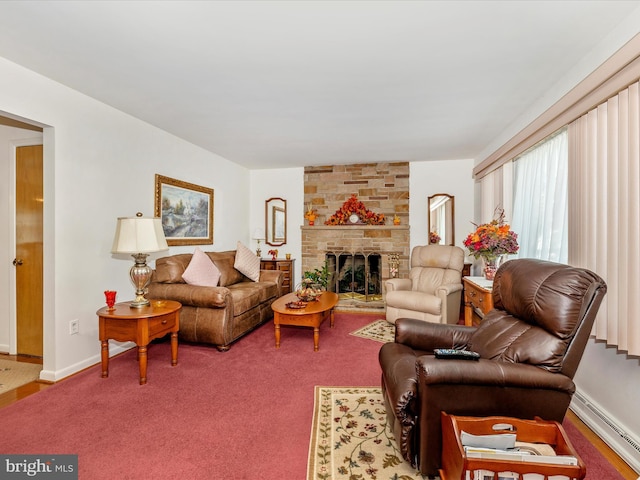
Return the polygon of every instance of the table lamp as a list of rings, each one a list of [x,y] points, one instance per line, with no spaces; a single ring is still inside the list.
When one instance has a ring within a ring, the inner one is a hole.
[[[257,240],[257,247],[256,254],[259,258],[261,256],[261,252],[260,243],[265,237],[265,233],[264,229],[260,228],[256,228],[253,233],[253,238]]]
[[[111,253],[122,254],[131,254],[135,261],[134,265],[130,270],[130,278],[136,289],[134,301],[129,304],[133,308],[140,308],[151,304],[145,297],[146,289],[151,280],[152,270],[146,263],[147,256],[151,253],[169,250],[164,234],[160,218],[143,218],[141,213],[137,212],[136,217],[122,217],[117,219],[117,226]]]

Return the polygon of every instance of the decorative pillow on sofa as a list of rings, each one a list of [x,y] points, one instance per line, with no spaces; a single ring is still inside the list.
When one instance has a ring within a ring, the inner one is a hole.
[[[187,284],[201,286],[217,286],[219,282],[221,274],[219,270],[206,253],[203,252],[200,248],[196,247],[190,262],[183,274],[182,277]]]
[[[260,258],[255,253],[248,249],[245,245],[238,241],[234,268],[241,272],[247,277],[255,282],[259,281],[260,275]]]

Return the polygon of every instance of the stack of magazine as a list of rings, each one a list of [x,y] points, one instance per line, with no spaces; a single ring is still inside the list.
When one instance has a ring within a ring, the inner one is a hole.
[[[575,456],[563,455],[557,455],[555,451],[551,445],[539,443],[529,443],[516,441],[516,433],[507,433],[491,435],[472,435],[462,430],[460,438],[467,458],[476,458],[488,460],[503,460],[513,462],[522,462],[541,463],[559,465],[577,465],[578,461]],[[540,474],[532,473],[523,474],[521,479],[519,474],[514,472],[499,472],[498,480],[544,480],[545,476]],[[475,470],[473,479],[478,480],[494,480],[494,472],[485,470]],[[569,480],[563,475],[549,476],[549,480]],[[467,472],[467,480],[471,480],[471,472]]]

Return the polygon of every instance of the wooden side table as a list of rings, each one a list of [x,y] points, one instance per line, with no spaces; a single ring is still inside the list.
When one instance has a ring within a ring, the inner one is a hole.
[[[492,291],[492,286],[493,282],[482,277],[472,277],[463,277],[465,308],[465,325],[469,326],[473,326],[473,315],[475,311],[479,311],[483,316],[493,308]]]
[[[282,283],[283,294],[294,292],[293,291],[295,287],[294,276],[294,265],[295,259],[261,259],[260,264],[260,268],[264,270],[278,270],[283,272],[283,285]]]
[[[173,366],[177,365],[178,349],[179,313],[182,306],[179,302],[168,300],[151,300],[150,305],[142,308],[130,308],[130,302],[117,303],[111,311],[105,306],[96,312],[99,319],[99,338],[101,342],[102,377],[108,377],[109,354],[109,339],[124,342],[129,340],[135,342],[138,348],[138,358],[140,374],[140,385],[146,384],[147,362],[147,346],[153,339],[160,338],[169,333],[171,334],[171,362]]]

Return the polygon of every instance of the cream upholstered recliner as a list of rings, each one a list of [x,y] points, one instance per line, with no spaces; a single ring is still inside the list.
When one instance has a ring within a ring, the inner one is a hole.
[[[414,246],[410,261],[410,271],[408,279],[390,279],[385,282],[386,299],[386,320],[394,324],[397,318],[408,317],[434,323],[446,323],[455,324],[459,320],[462,289],[462,272],[464,264],[464,252],[460,247],[439,245]]]

